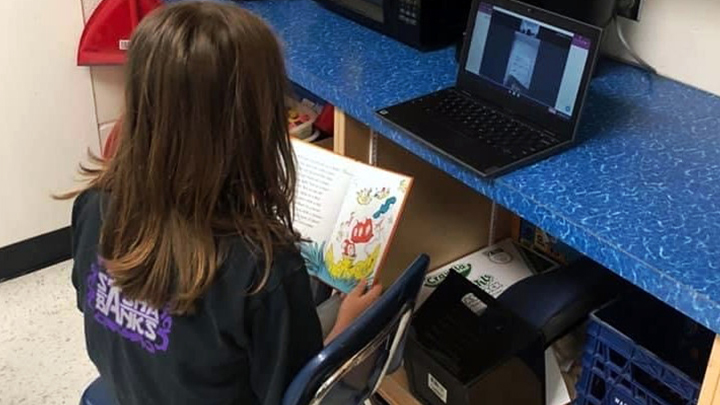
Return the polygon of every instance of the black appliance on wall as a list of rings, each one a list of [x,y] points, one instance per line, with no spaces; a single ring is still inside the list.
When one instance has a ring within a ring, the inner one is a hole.
[[[525,3],[589,24],[602,28],[606,27],[615,15],[618,4],[618,0],[519,0]],[[464,39],[460,38],[456,43],[456,60],[458,60]]]
[[[617,5],[617,0],[521,0],[524,2],[583,22],[603,28],[610,22],[614,15]]]
[[[454,43],[461,37],[467,21],[471,0],[315,0],[320,4],[333,11],[370,28],[420,50],[430,50],[440,48]]]

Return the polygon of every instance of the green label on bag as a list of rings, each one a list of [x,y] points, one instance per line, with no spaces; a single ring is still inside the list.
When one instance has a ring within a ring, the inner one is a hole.
[[[464,277],[468,277],[471,271],[472,267],[473,266],[469,263],[461,263],[451,267],[451,269],[455,271]]]
[[[450,269],[455,271],[464,277],[467,277],[470,273],[473,266],[469,263],[461,263],[453,266],[449,269],[439,274],[434,275],[427,278],[424,285],[427,287],[437,287],[447,276]]]
[[[504,285],[495,279],[494,275],[484,274],[474,281],[474,285],[475,284],[487,293],[491,295],[496,296],[504,290]]]

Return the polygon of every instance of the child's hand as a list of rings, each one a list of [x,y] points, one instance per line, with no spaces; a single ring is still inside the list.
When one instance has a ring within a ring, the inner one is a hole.
[[[367,285],[367,280],[362,280],[342,301],[338,314],[336,324],[344,325],[343,329],[349,325],[377,300],[381,294],[382,288],[379,284],[374,285],[370,290],[366,291]]]
[[[367,285],[367,280],[362,280],[343,300],[339,309],[336,322],[331,332],[326,339],[326,343],[330,341],[344,330],[358,317],[378,299],[381,293],[382,289],[381,285],[377,284],[373,286],[370,290],[366,291]]]

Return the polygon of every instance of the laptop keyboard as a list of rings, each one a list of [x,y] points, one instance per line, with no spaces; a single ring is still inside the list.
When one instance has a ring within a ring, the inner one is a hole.
[[[479,139],[495,149],[514,159],[520,159],[558,144],[557,140],[537,130],[479,103],[452,90],[434,93],[423,100],[425,105],[425,112],[444,121],[454,129],[468,136]]]

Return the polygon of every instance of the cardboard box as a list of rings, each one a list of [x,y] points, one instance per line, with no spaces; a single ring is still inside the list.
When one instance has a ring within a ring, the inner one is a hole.
[[[528,221],[518,217],[514,217],[512,232],[514,240],[525,248],[538,252],[562,264],[568,264],[580,258],[582,255],[569,246]]]

